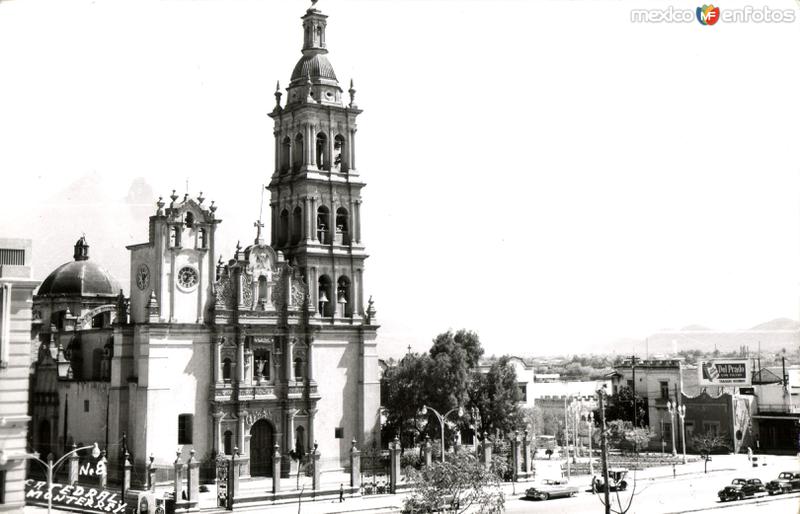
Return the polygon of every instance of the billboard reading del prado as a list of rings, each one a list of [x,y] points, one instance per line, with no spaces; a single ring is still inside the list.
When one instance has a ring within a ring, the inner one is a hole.
[[[698,368],[699,370],[699,384],[702,386],[749,386],[751,383],[751,378],[750,361],[746,359],[718,359],[709,361],[700,361]]]

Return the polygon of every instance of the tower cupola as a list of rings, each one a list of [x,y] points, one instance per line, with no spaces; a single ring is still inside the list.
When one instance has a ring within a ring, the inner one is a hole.
[[[327,57],[326,32],[327,16],[312,5],[302,18],[304,35],[302,50],[302,56],[295,66],[287,90],[287,106],[311,102],[313,103],[342,106],[341,96],[342,92],[332,66]]]

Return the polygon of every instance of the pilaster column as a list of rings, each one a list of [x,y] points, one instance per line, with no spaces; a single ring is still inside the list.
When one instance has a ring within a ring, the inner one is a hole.
[[[313,124],[309,123],[305,126],[307,127],[308,141],[306,156],[307,160],[307,164],[310,169],[319,169],[316,165],[315,153],[316,149],[316,139],[314,135],[314,128]]]
[[[356,129],[350,129],[350,170],[356,171]]]
[[[281,155],[282,151],[282,146],[280,143],[279,133],[274,131],[275,147],[275,159],[274,168],[275,172],[279,172],[280,170]]]
[[[274,246],[277,244],[277,235],[279,219],[278,206],[277,202],[270,202],[271,212],[271,245]]]
[[[322,315],[318,312],[319,306],[319,297],[318,299],[319,290],[318,292],[319,287],[316,267],[311,267],[308,272],[309,276],[309,282],[308,286],[310,291],[311,302],[314,310],[317,314],[315,315]]]
[[[286,340],[285,360],[286,368],[286,377],[287,383],[295,380],[294,374],[293,363],[293,348],[294,344],[292,339],[288,338]]]
[[[218,384],[221,380],[220,373],[221,351],[221,344],[218,338],[214,343],[214,349],[213,356],[214,360],[213,364],[214,382]]]
[[[245,384],[245,363],[244,342],[243,338],[239,338],[237,350],[237,369],[239,377],[238,378],[240,384]]]
[[[312,196],[310,199],[311,201],[311,238],[312,242],[318,242],[317,225],[317,198]]]
[[[314,227],[313,223],[314,219],[314,213],[312,210],[312,204],[310,196],[303,196],[304,203],[305,217],[306,222],[305,225],[305,241],[309,244],[313,239]]]
[[[169,314],[169,322],[175,322],[175,297],[176,281],[175,270],[176,266],[175,259],[175,252],[178,250],[169,250],[170,254],[170,276],[169,285],[170,291]],[[176,236],[176,245],[180,245],[177,234]]]
[[[217,455],[221,453],[221,449],[223,445],[221,440],[222,436],[221,431],[221,420],[224,415],[224,413],[220,411],[216,411],[212,413],[213,421],[212,425],[213,427],[213,436],[212,447],[213,453]]]
[[[356,241],[360,246],[361,242],[361,231],[360,214],[360,210],[362,201],[360,199],[355,201],[355,213],[354,217],[355,221],[355,237]]]
[[[353,311],[354,315],[364,316],[363,307],[363,269],[356,269],[356,283],[353,287],[353,300],[355,303],[353,306]]]
[[[245,445],[245,418],[247,415],[247,410],[241,410],[238,416],[238,447],[243,455],[248,449]]]
[[[286,435],[286,448],[290,449],[294,448],[294,443],[293,438],[295,429],[294,424],[294,418],[297,412],[297,409],[288,409],[286,412],[286,428],[287,426],[285,437]]]
[[[307,357],[307,372],[308,382],[310,383],[314,382],[314,370],[313,361],[314,363],[313,354],[313,341],[309,340],[307,351],[306,353]]]
[[[318,410],[314,409],[308,409],[308,441],[315,441],[315,416]]]

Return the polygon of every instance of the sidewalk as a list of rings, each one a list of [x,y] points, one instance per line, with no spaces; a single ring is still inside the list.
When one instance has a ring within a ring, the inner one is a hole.
[[[334,489],[316,493],[316,499],[312,499],[311,492],[306,490],[301,498],[300,512],[310,514],[339,514],[347,512],[353,513],[378,514],[399,513],[408,492],[365,496],[352,496],[345,494],[345,502],[339,502],[338,483]],[[741,470],[743,475],[750,475],[754,468],[744,455],[713,455],[708,467],[708,475],[724,471]],[[260,503],[256,505],[237,505],[236,511],[262,511],[278,514],[298,513],[298,500],[294,499],[275,503]],[[778,472],[787,469],[795,469],[799,464],[796,456],[767,456],[767,466],[757,468]],[[675,477],[683,479],[704,475],[704,460],[675,465]],[[650,480],[673,477],[673,466],[662,466],[636,471],[636,478],[640,480]],[[535,480],[532,479],[515,483],[505,482],[502,487],[507,499],[522,497]],[[221,513],[228,512],[215,506],[216,493],[210,488],[209,493],[201,493],[201,511],[205,513]],[[591,476],[586,474],[571,477],[570,484],[582,488],[589,489]],[[25,507],[25,514],[36,514],[44,510],[34,507]],[[598,462],[595,472],[599,474],[601,468]],[[628,476],[634,475],[632,470]]]

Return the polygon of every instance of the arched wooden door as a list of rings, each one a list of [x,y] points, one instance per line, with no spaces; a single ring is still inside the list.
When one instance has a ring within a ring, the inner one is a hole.
[[[251,476],[272,476],[272,457],[274,442],[274,433],[272,425],[266,420],[263,419],[256,422],[251,428],[250,451],[251,455],[250,468]]]

